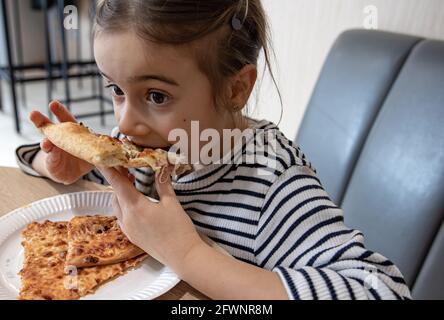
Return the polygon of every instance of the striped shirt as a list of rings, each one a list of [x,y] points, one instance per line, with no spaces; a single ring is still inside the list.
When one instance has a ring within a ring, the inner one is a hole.
[[[389,260],[382,255],[365,248],[363,233],[345,226],[342,210],[332,202],[316,175],[316,171],[296,144],[287,139],[273,122],[250,119],[252,130],[237,142],[231,154],[231,163],[214,163],[200,167],[180,177],[173,177],[172,183],[179,201],[194,223],[198,231],[208,236],[236,258],[242,261],[278,273],[290,299],[411,299],[410,292],[398,268]],[[138,190],[148,196],[159,198],[153,185],[154,175],[150,169],[129,169],[136,177],[135,185]],[[39,144],[20,146],[16,151],[19,167],[28,174],[40,176],[29,166],[39,149]],[[108,184],[99,171],[93,170],[83,178],[103,184]],[[246,156],[263,142],[270,147],[256,153],[253,161]],[[123,136],[116,127],[111,135],[119,138]]]

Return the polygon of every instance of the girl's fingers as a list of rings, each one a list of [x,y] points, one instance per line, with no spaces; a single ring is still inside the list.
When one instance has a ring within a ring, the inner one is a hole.
[[[57,118],[61,122],[77,122],[73,115],[61,104],[56,101],[52,101],[49,106],[50,110]],[[37,128],[39,128],[48,123],[53,123],[50,119],[38,111],[33,111],[29,114],[29,118]]]
[[[129,172],[127,168],[120,166],[119,167],[115,167],[117,171],[119,171],[122,175],[127,176],[128,176]]]
[[[51,112],[55,115],[60,122],[77,122],[73,115],[67,110],[67,108],[57,101],[53,101],[49,104],[49,108]]]
[[[175,192],[173,187],[171,183],[171,174],[173,169],[173,165],[168,167],[164,167],[159,171],[156,172],[155,177],[155,186],[161,201],[174,200],[178,201],[177,200]]]
[[[123,213],[119,203],[118,200],[117,196],[114,194],[112,199],[113,213],[116,217],[118,219],[117,222],[120,228],[125,235],[129,238],[124,224],[123,223]],[[132,243],[131,239],[130,240]]]
[[[127,176],[129,180],[133,183],[135,182],[135,176],[129,172],[128,168],[122,167],[116,167],[116,168],[122,175]]]
[[[33,111],[29,114],[29,118],[37,128],[39,128],[44,125],[48,123],[52,123],[52,121],[47,117],[38,111]]]
[[[132,182],[128,178],[127,173],[123,174],[117,168],[110,168],[99,166],[96,167],[100,171],[107,181],[112,187],[120,202],[120,205],[124,207],[130,206],[137,202],[138,199],[140,199],[141,195],[134,186]]]
[[[40,144],[41,149],[46,153],[48,153],[52,151],[54,146],[47,138],[44,138]]]

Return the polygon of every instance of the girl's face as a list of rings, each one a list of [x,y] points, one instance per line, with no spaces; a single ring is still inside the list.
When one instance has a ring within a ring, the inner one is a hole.
[[[196,63],[184,51],[170,46],[163,46],[143,41],[131,32],[114,33],[110,34],[103,32],[96,37],[94,44],[94,53],[97,64],[105,80],[105,86],[109,88],[113,99],[115,115],[121,132],[138,145],[155,148],[160,147],[168,147],[178,141],[168,141],[168,136],[171,130],[178,128],[183,128],[191,138],[191,120],[199,121],[199,129],[213,128],[221,132],[223,128],[234,128],[234,123],[227,112],[221,113],[217,112],[212,100],[210,81],[198,68]]]

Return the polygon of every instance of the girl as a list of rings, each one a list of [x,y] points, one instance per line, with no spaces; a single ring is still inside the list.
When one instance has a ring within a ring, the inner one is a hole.
[[[260,0],[241,1],[227,0],[104,0],[98,4],[94,36],[94,49],[96,62],[112,95],[118,127],[111,134],[117,138],[126,137],[140,146],[166,148],[177,142],[169,133],[174,129],[182,129],[192,140],[192,121],[198,121],[200,133],[209,128],[221,136],[224,129],[240,129],[246,132],[241,138],[230,139],[231,149],[220,156],[231,161],[218,161],[205,165],[194,163],[193,169],[181,175],[161,179],[147,168],[133,170],[96,168],[69,155],[45,140],[39,145],[21,147],[18,151],[20,167],[30,174],[47,177],[57,182],[71,184],[81,178],[110,184],[115,191],[113,207],[123,229],[131,241],[172,269],[184,280],[211,298],[223,299],[410,299],[409,290],[396,266],[384,257],[365,248],[362,233],[344,226],[342,210],[329,199],[313,169],[299,148],[286,138],[272,121],[250,119],[242,112],[256,83],[258,56],[262,48],[269,68],[266,19]],[[60,121],[76,121],[61,104],[54,102],[49,107]],[[205,244],[197,232],[207,235],[230,253],[234,258],[222,254]],[[49,120],[46,116],[33,111],[29,117],[38,128]],[[245,161],[245,156],[258,145],[267,146],[265,152],[254,152],[254,161]],[[160,198],[160,203],[151,202],[144,195]],[[198,152],[205,145],[198,141]],[[218,148],[224,151],[220,142]]]

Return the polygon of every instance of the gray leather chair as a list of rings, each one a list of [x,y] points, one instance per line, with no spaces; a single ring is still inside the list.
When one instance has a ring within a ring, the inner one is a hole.
[[[380,252],[394,262],[402,271],[415,299],[444,299],[444,46],[444,42],[388,32],[361,30],[350,30],[341,34],[333,46],[324,65],[310,101],[296,141],[314,165],[325,188],[335,202],[344,209],[346,225],[363,231],[368,249]]]

